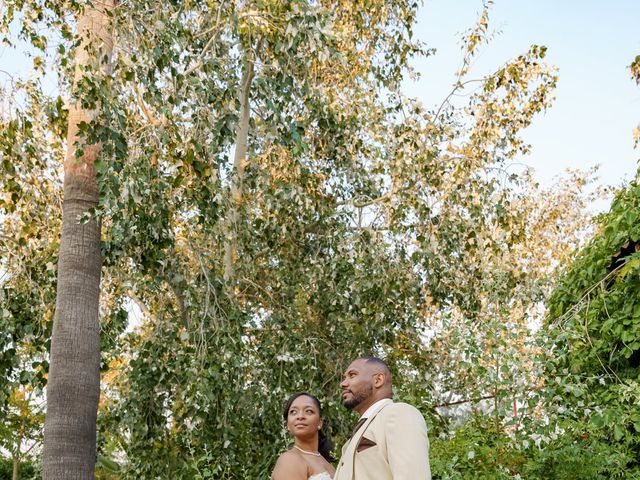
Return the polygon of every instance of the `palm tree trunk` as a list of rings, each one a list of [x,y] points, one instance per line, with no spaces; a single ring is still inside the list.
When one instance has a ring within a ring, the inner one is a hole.
[[[93,479],[96,456],[96,424],[100,377],[100,328],[98,315],[101,271],[100,226],[96,221],[79,222],[79,217],[97,205],[99,196],[94,164],[100,152],[100,145],[83,145],[83,155],[76,159],[76,148],[79,141],[79,123],[94,120],[100,112],[83,110],[79,102],[70,107],[69,113],[64,185],[63,223],[58,262],[57,298],[50,352],[50,365],[47,389],[47,408],[44,431],[43,476],[45,480],[68,480]],[[78,32],[83,39],[77,50],[74,85],[85,75],[81,67],[90,67],[94,72],[109,73],[105,58],[110,58],[113,44],[107,12],[114,8],[114,0],[95,2],[95,7],[87,7],[78,21]]]

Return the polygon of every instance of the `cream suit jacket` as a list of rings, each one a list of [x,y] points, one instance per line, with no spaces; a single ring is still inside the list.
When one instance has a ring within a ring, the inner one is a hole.
[[[429,445],[425,420],[417,409],[409,404],[388,402],[380,410],[369,418],[365,422],[350,440],[343,446],[341,458],[333,480],[430,480]]]

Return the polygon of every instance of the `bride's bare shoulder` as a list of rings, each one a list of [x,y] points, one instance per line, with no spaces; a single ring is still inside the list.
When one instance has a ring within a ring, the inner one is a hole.
[[[307,464],[295,450],[290,450],[280,455],[277,461],[271,476],[272,480],[307,480],[308,476],[308,471]]]

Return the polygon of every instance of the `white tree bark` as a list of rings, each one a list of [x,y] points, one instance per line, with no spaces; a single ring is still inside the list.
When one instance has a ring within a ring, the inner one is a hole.
[[[243,75],[239,92],[240,108],[240,115],[238,124],[236,128],[236,145],[234,159],[234,168],[231,180],[230,193],[230,206],[225,225],[224,266],[224,279],[227,284],[232,283],[235,277],[235,264],[237,257],[237,233],[239,217],[239,210],[242,202],[244,173],[247,162],[248,138],[250,115],[250,98],[251,86],[254,75],[254,61],[246,59],[243,66]]]

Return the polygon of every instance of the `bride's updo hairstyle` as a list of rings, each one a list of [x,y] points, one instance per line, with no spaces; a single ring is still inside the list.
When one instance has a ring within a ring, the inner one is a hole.
[[[327,422],[323,420],[323,427],[318,432],[319,437],[318,440],[318,452],[330,463],[337,461],[331,454],[334,446],[332,442],[325,431],[325,426]],[[306,392],[299,392],[294,394],[286,401],[283,413],[283,418],[286,422],[288,419],[288,414],[292,404],[298,397],[305,396],[310,397],[318,409],[318,413],[322,419],[322,410],[320,402],[317,397]]]

